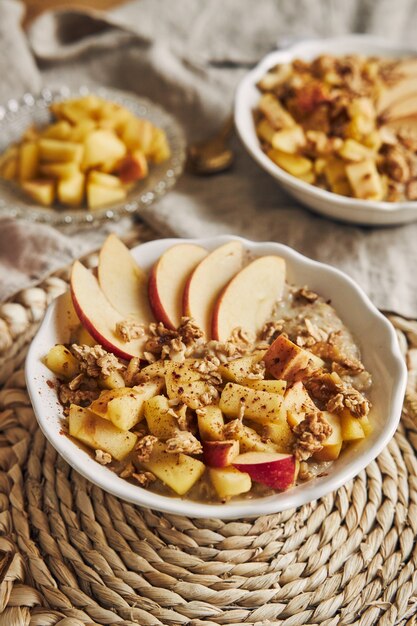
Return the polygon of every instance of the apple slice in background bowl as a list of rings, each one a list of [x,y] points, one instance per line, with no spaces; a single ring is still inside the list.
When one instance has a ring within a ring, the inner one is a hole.
[[[225,504],[201,502],[161,495],[132,484],[121,478],[108,468],[99,464],[83,449],[62,433],[62,415],[57,407],[57,393],[50,385],[51,373],[43,362],[47,349],[56,344],[68,343],[71,333],[78,322],[69,292],[52,303],[39,330],[30,347],[26,363],[26,380],[33,407],[41,428],[48,439],[65,460],[77,471],[104,490],[130,502],[155,510],[193,517],[233,519],[262,515],[296,507],[321,497],[337,489],[362,471],[385,447],[393,435],[400,419],[406,381],[406,368],[400,352],[393,327],[352,280],[341,272],[329,266],[311,260],[283,245],[275,243],[257,243],[231,236],[193,240],[185,243],[201,246],[211,252],[226,244],[232,243],[249,252],[253,257],[278,256],[285,259],[288,283],[305,285],[331,301],[344,323],[352,332],[361,348],[364,365],[372,374],[374,382],[370,397],[372,404],[370,418],[374,426],[371,434],[353,445],[335,461],[324,475],[280,493],[251,499],[238,495]],[[226,478],[231,492],[242,494],[251,488],[249,471],[258,472],[262,463],[254,463],[241,455],[247,467],[243,473],[228,467],[217,467],[206,470],[224,487]],[[134,261],[148,273],[160,257],[171,247],[185,242],[176,238],[145,243],[132,250]],[[100,319],[104,326],[103,331],[121,317],[102,295],[112,312]],[[99,285],[93,275],[85,269],[89,277],[89,286],[85,287],[91,301]],[[218,424],[211,433],[209,422],[207,426],[210,439],[216,440]],[[94,311],[85,305],[89,312],[90,324]]]

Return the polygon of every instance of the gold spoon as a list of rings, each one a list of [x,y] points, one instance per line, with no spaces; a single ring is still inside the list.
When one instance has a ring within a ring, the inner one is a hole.
[[[230,168],[234,160],[234,155],[231,149],[227,148],[227,143],[232,134],[234,125],[232,117],[229,117],[217,133],[208,139],[190,146],[188,150],[187,159],[187,170],[192,174],[201,176],[214,174],[225,171]]]

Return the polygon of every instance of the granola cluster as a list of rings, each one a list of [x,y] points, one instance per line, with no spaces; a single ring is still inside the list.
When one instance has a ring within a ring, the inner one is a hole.
[[[381,97],[406,78],[400,61],[351,55],[337,57],[323,55],[310,62],[298,60],[272,68],[257,84],[261,94],[256,115],[256,129],[262,148],[275,163],[291,174],[307,182],[342,195],[372,200],[399,201],[417,199],[417,139],[415,126],[411,119],[415,112],[397,119],[390,109],[385,110],[381,104]]]

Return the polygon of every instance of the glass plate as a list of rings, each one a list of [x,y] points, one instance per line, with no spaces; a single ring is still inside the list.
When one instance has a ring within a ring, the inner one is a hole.
[[[19,100],[9,100],[6,105],[0,107],[0,152],[4,151],[9,144],[18,141],[28,126],[42,126],[50,123],[52,117],[49,111],[49,105],[53,102],[81,96],[91,93],[124,106],[133,112],[136,116],[147,119],[166,132],[171,151],[171,158],[160,164],[151,165],[148,177],[138,183],[129,191],[126,199],[121,202],[107,205],[102,208],[91,211],[86,208],[72,209],[59,207],[47,208],[39,206],[25,196],[16,183],[0,179],[0,216],[11,216],[59,226],[70,225],[80,226],[93,224],[107,220],[116,220],[127,214],[134,214],[143,206],[148,206],[160,198],[173,186],[183,170],[185,158],[185,139],[182,129],[173,117],[164,110],[150,101],[134,94],[110,88],[90,85],[75,86],[65,86],[44,88],[39,95],[27,93]]]

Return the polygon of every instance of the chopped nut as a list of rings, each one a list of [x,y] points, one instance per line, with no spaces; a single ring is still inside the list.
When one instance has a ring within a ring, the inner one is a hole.
[[[78,359],[80,366],[80,371],[90,377],[95,378],[99,377],[100,375],[107,376],[114,371],[124,369],[125,365],[119,361],[115,355],[106,351],[99,344],[92,347],[85,345],[80,346],[76,344],[72,344],[71,349],[72,354]]]
[[[134,384],[137,384],[137,376],[140,372],[140,361],[139,357],[133,357],[129,362],[127,367],[123,375],[125,384],[128,387],[134,386]]]
[[[342,381],[342,380],[335,371],[330,374],[326,373],[314,375],[305,381],[305,385],[313,397],[322,402],[326,409],[331,412],[339,413],[347,409],[356,417],[362,417],[368,414],[370,409],[370,403],[364,396],[351,385]]]
[[[156,476],[151,472],[147,471],[146,472],[142,472],[138,473],[134,472],[131,475],[132,478],[136,479],[136,480],[140,486],[146,488],[148,485],[156,480]]]
[[[297,438],[294,451],[297,459],[301,461],[305,461],[322,448],[322,443],[332,434],[332,427],[323,417],[321,411],[315,411],[306,413],[305,419],[292,429]]]
[[[101,464],[102,465],[106,465],[111,463],[112,461],[112,457],[110,454],[99,449],[95,449],[95,460]]]
[[[300,289],[295,293],[295,297],[306,301],[309,303],[315,302],[318,299],[319,295],[306,287],[304,287]]]
[[[138,322],[134,319],[128,318],[116,324],[116,331],[124,342],[128,342],[145,336],[146,332],[146,328],[144,324]]]
[[[187,406],[184,404],[182,404],[179,409],[175,410],[172,408],[168,408],[168,414],[175,418],[181,431],[185,431],[188,429],[187,410]]]
[[[187,431],[178,432],[174,437],[167,440],[166,445],[166,451],[173,454],[177,453],[194,454],[200,454],[202,451],[202,446],[200,442],[191,432]]]
[[[300,463],[300,467],[298,475],[298,479],[302,481],[307,481],[311,480],[314,476],[314,474],[309,468],[309,464],[305,461],[301,461]]]
[[[146,435],[137,441],[135,448],[137,455],[139,462],[145,462],[149,461],[151,455],[154,447],[158,440],[158,438],[152,435]]]
[[[270,321],[265,323],[263,327],[259,336],[260,340],[265,341],[270,343],[282,332],[283,328],[284,320],[278,320],[276,321]]]
[[[266,370],[265,362],[264,361],[260,361],[260,362],[253,364],[249,373],[248,374],[247,378],[253,380],[262,380],[265,378]]]
[[[59,400],[63,406],[73,404],[75,404],[82,407],[86,407],[90,405],[92,401],[98,397],[100,393],[100,389],[93,390],[89,390],[79,389],[71,390],[68,384],[62,383],[59,385],[58,394]]]
[[[226,439],[233,439],[237,437],[242,430],[242,426],[243,426],[241,419],[242,418],[240,418],[229,421],[223,428],[223,433]]]
[[[132,462],[128,462],[119,473],[120,478],[128,478],[132,476],[135,471],[135,468]]]
[[[195,348],[199,344],[204,343],[204,333],[197,325],[193,318],[185,317],[181,317],[181,323],[178,329],[178,333],[181,338],[183,342],[187,347],[191,347]]]

